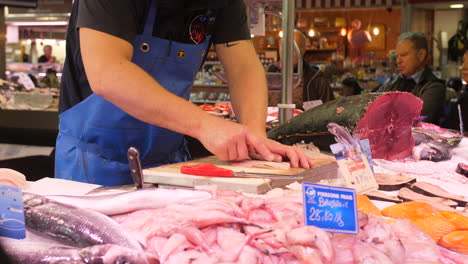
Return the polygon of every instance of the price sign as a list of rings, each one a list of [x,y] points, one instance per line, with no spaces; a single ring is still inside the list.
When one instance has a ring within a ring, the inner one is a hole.
[[[356,194],[355,190],[350,188],[338,187],[315,184],[304,182],[303,187],[304,223],[307,225],[313,225],[331,232],[353,234],[357,234],[359,230],[356,201]]]
[[[21,189],[16,187],[4,185],[0,185],[0,236],[18,239],[22,239],[26,236],[22,194]]]
[[[359,193],[364,193],[379,189],[379,188],[372,170],[369,162],[370,156],[366,156],[365,152],[363,152],[359,149],[354,148],[350,149],[340,143],[337,143],[330,146],[330,150],[331,149],[336,159],[342,176],[347,187],[353,188]]]

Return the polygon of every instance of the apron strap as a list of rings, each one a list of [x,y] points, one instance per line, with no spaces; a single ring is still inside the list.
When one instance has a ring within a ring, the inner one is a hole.
[[[147,17],[143,33],[143,35],[152,36],[153,32],[153,29],[156,18],[157,8],[156,0],[151,0],[151,3],[149,11],[147,15]]]

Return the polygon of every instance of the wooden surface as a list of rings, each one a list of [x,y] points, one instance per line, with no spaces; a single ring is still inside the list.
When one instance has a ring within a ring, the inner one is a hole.
[[[274,188],[283,187],[295,181],[296,180],[280,179],[252,178],[218,177],[209,177],[188,175],[180,173],[180,167],[184,165],[194,165],[209,162],[217,166],[239,172],[240,171],[251,173],[264,173],[280,175],[300,175],[304,176],[304,181],[313,182],[317,182],[322,179],[335,178],[337,171],[337,165],[335,161],[328,159],[314,159],[315,168],[307,170],[296,168],[291,168],[287,170],[243,167],[239,166],[233,166],[228,162],[219,160],[213,156],[205,158],[186,162],[167,165],[143,170],[144,182],[149,183],[182,187],[193,187],[197,185],[217,185],[219,188],[254,193],[264,193]]]

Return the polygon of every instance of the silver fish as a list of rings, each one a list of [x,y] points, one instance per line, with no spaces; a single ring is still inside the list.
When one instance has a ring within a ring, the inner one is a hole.
[[[73,205],[80,208],[86,208],[107,215],[113,215],[131,212],[138,210],[160,208],[168,205],[177,203],[190,204],[197,202],[211,199],[212,195],[208,192],[204,191],[177,189],[145,188],[133,191],[114,194],[94,196],[69,196],[63,195],[47,196],[47,198],[63,203]]]
[[[85,247],[102,244],[116,244],[130,249],[139,250],[143,250],[138,241],[126,234],[116,222],[107,216],[91,210],[79,208],[50,200],[42,196],[28,193],[23,193],[25,220],[27,227],[35,231],[49,236],[64,243],[79,247]]]
[[[16,263],[41,264],[129,264],[149,263],[153,264],[160,263],[154,258],[149,258],[138,251],[115,245],[109,244],[98,245],[82,248],[71,247],[62,245],[51,245],[47,243],[21,241],[12,239],[8,241],[2,240],[2,245],[10,260]]]

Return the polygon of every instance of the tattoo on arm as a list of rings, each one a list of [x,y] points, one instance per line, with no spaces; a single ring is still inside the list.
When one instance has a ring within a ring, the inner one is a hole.
[[[228,48],[236,45],[240,43],[238,42],[229,42],[225,44],[225,48],[226,46]]]

